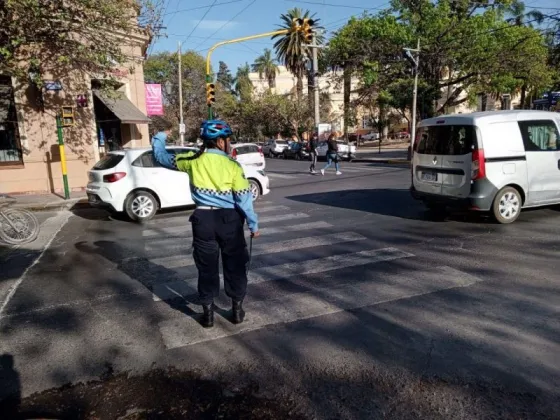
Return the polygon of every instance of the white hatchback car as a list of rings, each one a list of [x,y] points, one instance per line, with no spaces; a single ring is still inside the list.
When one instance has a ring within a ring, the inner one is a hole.
[[[159,209],[194,205],[190,192],[188,174],[164,168],[155,161],[151,147],[137,149],[127,149],[109,152],[88,172],[89,182],[86,188],[89,204],[95,207],[104,207],[116,212],[126,212],[131,219],[138,222],[143,222],[151,219]],[[254,200],[269,193],[269,179],[264,170],[255,167],[242,164],[245,175],[249,182]],[[172,147],[166,147],[170,153],[182,153],[197,149],[192,148]]]
[[[245,166],[253,166],[258,168],[265,169],[266,163],[263,152],[261,147],[253,143],[236,143],[230,145],[231,150],[230,153],[231,157],[237,161],[241,164]]]

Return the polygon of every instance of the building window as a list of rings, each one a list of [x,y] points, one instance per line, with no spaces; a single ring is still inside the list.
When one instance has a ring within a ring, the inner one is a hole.
[[[0,166],[19,164],[23,163],[23,157],[20,142],[14,94],[10,76],[0,76]]]

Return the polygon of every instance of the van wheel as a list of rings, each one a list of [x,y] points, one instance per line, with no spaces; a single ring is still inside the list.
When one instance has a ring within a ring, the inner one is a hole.
[[[495,219],[501,224],[506,224],[513,223],[520,215],[522,204],[522,200],[519,191],[512,187],[505,187],[496,194],[492,209]]]
[[[158,208],[158,203],[154,196],[148,192],[144,191],[135,191],[130,193],[125,202],[125,210],[129,218],[135,222],[142,223],[152,219],[156,213]]]

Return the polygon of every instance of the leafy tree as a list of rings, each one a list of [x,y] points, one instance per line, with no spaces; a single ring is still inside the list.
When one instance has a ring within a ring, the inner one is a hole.
[[[187,51],[181,55],[182,75],[183,109],[183,116],[187,131],[186,138],[191,139],[196,139],[201,121],[207,117],[205,82],[205,58],[193,51]],[[178,84],[171,81],[177,81],[178,67],[177,53],[162,52],[149,57],[144,64],[144,77],[147,83],[162,83],[162,92],[164,104],[164,116],[177,127],[180,120],[179,93]],[[166,91],[170,88],[170,94]]]
[[[248,63],[244,65],[239,67],[237,71],[236,76],[234,80],[236,93],[242,101],[249,101],[251,98],[253,87],[252,83],[249,77],[250,71],[250,67]]]
[[[290,30],[289,34],[281,35],[275,35],[271,39],[279,38],[274,45],[275,50],[279,60],[297,79],[297,93],[300,98],[303,93],[303,77],[306,72],[306,62],[312,55],[311,48],[305,46],[305,41],[301,32],[297,31],[292,31],[294,19],[299,19],[312,18],[315,22],[314,29],[323,29],[319,24],[320,19],[315,19],[315,14],[311,15],[309,9],[304,12],[300,8],[289,9],[286,14],[281,14],[281,28]],[[316,38],[318,43],[324,42],[323,36],[318,34]]]
[[[27,78],[29,68],[33,71],[32,79],[39,87],[42,83],[41,73],[60,69],[70,65],[75,69],[105,79],[114,79],[113,72],[117,66],[132,65],[132,58],[129,47],[145,38],[146,42],[153,33],[153,29],[161,19],[159,7],[151,0],[142,0],[135,2],[127,0],[74,0],[70,1],[50,0],[14,0],[0,2],[0,73],[13,75],[21,79]]]
[[[266,78],[270,89],[275,88],[275,82],[276,76],[279,72],[279,68],[276,59],[272,58],[272,53],[270,49],[265,49],[263,54],[257,58],[252,66],[252,70],[258,73],[260,79]]]
[[[228,67],[226,63],[220,60],[219,65],[219,69],[217,75],[217,82],[227,91],[233,91],[233,84],[234,80]]]
[[[412,75],[409,64],[403,57],[403,48],[415,46],[419,38],[422,47],[419,72],[418,117],[429,117],[475,98],[479,93],[489,93],[499,97],[502,93],[517,93],[525,86],[544,85],[550,78],[550,69],[547,64],[547,50],[539,31],[527,25],[526,15],[519,16],[520,10],[513,1],[502,1],[498,7],[481,10],[479,5],[465,0],[441,0],[435,3],[429,0],[394,0],[390,9],[376,16],[368,15],[352,19],[342,29],[337,32],[329,44],[327,65],[342,67],[359,78],[360,84],[356,90],[363,106],[369,101],[378,102],[374,107],[381,113],[388,112],[387,105],[398,110],[406,119],[410,111],[409,104],[412,100]],[[387,120],[384,115],[380,115],[379,121]]]

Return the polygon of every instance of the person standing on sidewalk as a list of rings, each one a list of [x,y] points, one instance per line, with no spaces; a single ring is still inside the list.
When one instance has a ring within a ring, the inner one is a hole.
[[[333,162],[335,163],[336,175],[340,175],[342,174],[339,169],[339,164],[338,147],[335,136],[334,134],[331,134],[328,139],[327,143],[328,147],[327,154],[327,159],[328,161],[325,167],[321,170],[321,174],[324,175],[326,170],[331,166]]]
[[[312,162],[310,166],[310,173],[314,174],[316,173],[315,169],[317,161],[318,155],[317,149],[318,145],[318,134],[314,133],[312,137],[309,141],[309,145],[310,157]]]
[[[249,183],[240,164],[228,156],[232,131],[228,124],[220,120],[210,120],[202,122],[200,134],[203,143],[197,152],[171,154],[166,149],[163,137],[153,137],[152,148],[156,161],[168,169],[185,172],[189,175],[191,194],[197,208],[188,220],[192,223],[193,239],[193,256],[199,274],[198,279],[199,300],[203,308],[201,325],[206,328],[214,327],[214,300],[220,293],[219,261],[221,252],[226,295],[232,299],[232,312],[231,323],[238,324],[243,322],[245,313],[242,307],[247,287],[247,265],[250,259],[244,234],[244,224],[246,220],[253,239],[259,236],[257,216],[253,208],[253,201]],[[176,185],[175,188],[189,188],[185,185]]]

